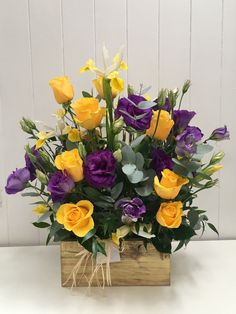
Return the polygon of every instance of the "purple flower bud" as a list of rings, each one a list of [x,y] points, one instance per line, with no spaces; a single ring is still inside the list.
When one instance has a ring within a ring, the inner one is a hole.
[[[229,131],[228,131],[226,126],[222,127],[221,127],[214,130],[211,135],[209,139],[212,140],[217,141],[226,140],[224,139],[229,139],[230,137]]]
[[[196,114],[194,111],[182,110],[174,110],[174,122],[175,122],[174,126],[174,130],[179,133],[180,133],[187,128],[186,127],[190,124],[189,123],[195,115]]]
[[[25,157],[26,168],[29,170],[30,174],[30,181],[33,181],[36,177],[36,168],[35,166],[30,159],[30,158],[26,152]],[[31,149],[31,153],[37,158],[37,164],[43,164],[43,161],[39,153],[39,151],[35,149],[35,147],[34,145]]]
[[[143,202],[140,198],[134,197],[136,198],[130,199],[132,200],[126,199],[122,199],[118,201],[117,206],[118,207],[122,209],[123,213],[124,216],[129,218],[133,221],[137,221],[137,219],[142,217],[142,213],[143,215],[146,211],[146,208]]]
[[[152,117],[152,108],[146,109],[141,109],[136,106],[137,105],[142,101],[146,101],[146,100],[143,96],[131,94],[128,98],[121,98],[118,103],[118,105],[115,111],[115,119],[117,119],[121,116],[122,116],[126,125],[132,127],[137,130],[142,131],[143,131],[149,128],[151,119]],[[136,118],[137,116],[141,116],[141,118]]]
[[[200,128],[188,126],[181,134],[176,137],[176,147],[175,151],[178,156],[185,157],[190,157],[195,153],[196,153],[197,146],[196,143],[201,140],[201,139],[203,135],[201,132]]]
[[[116,169],[116,160],[113,155],[113,153],[109,150],[108,149],[104,150],[96,151],[88,155],[87,156],[86,161],[84,167],[84,173],[85,179],[91,187],[92,186],[98,188],[110,188],[114,185],[116,177],[115,173]]]
[[[23,190],[30,179],[30,173],[28,169],[26,168],[19,168],[21,169],[16,169],[16,171],[13,171],[13,173],[9,175],[8,179],[7,180],[7,185],[5,186],[5,190],[7,194],[15,194]]]
[[[172,170],[174,165],[174,163],[171,158],[171,157],[166,154],[163,150],[159,149],[155,149],[152,153],[152,160],[150,166],[154,169],[156,173],[160,180],[162,170],[163,171],[165,168]]]
[[[68,193],[72,192],[71,191],[74,187],[74,183],[72,179],[68,176],[64,174],[60,171],[58,171],[54,173],[49,177],[48,187],[48,191],[51,192],[51,195],[53,202],[60,202],[64,200]]]

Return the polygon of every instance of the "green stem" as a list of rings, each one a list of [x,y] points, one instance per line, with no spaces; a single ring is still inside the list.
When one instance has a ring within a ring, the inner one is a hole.
[[[158,114],[158,115],[156,123],[154,132],[152,136],[152,140],[157,130],[160,118],[161,110],[160,108]]]
[[[104,78],[103,81],[103,90],[106,103],[107,110],[106,113],[106,128],[107,132],[108,148],[110,148],[112,151],[114,147],[114,141],[113,122],[113,105],[112,92],[109,79]]]
[[[182,102],[184,95],[184,93],[182,93],[181,96],[179,103],[178,110],[180,110]]]

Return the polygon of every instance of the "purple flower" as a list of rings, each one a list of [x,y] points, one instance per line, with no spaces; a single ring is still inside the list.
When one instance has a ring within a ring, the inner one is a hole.
[[[228,131],[226,126],[222,127],[221,127],[214,130],[211,135],[209,139],[212,140],[217,141],[226,140],[224,139],[229,139],[230,136],[229,131]]]
[[[30,174],[30,181],[33,181],[36,177],[36,168],[35,166],[30,159],[27,153],[25,155],[25,160],[26,168],[29,170]],[[34,145],[31,149],[31,153],[36,157],[37,161],[37,165],[39,165],[43,163],[43,161],[40,155],[38,150],[35,149],[35,147]]]
[[[53,202],[58,202],[63,201],[67,194],[71,192],[71,191],[74,187],[74,183],[72,179],[68,176],[64,174],[60,171],[58,171],[54,173],[49,177],[48,187],[48,191],[51,192],[51,195]]]
[[[89,185],[90,185],[97,188],[110,188],[114,185],[116,177],[115,173],[116,167],[116,160],[113,155],[112,151],[108,150],[102,150],[94,152],[88,155],[84,167],[84,174],[85,178]]]
[[[146,101],[146,99],[142,96],[132,94],[127,98],[121,98],[118,103],[118,105],[115,111],[115,119],[117,119],[121,116],[122,116],[127,126],[130,126],[137,130],[142,131],[143,131],[149,128],[151,119],[152,117],[152,108],[146,109],[141,109],[136,106],[142,101]]]
[[[16,171],[13,171],[13,173],[9,175],[8,179],[7,180],[7,185],[5,186],[5,190],[7,194],[15,194],[23,190],[30,179],[30,173],[28,169],[26,168],[19,168],[21,169],[16,169]]]
[[[117,203],[117,207],[121,208],[124,216],[129,218],[133,221],[137,221],[138,218],[141,218],[142,214],[143,214],[146,212],[146,208],[143,202],[140,198],[134,197],[136,198],[130,199],[132,200],[126,199],[122,199]]]
[[[153,101],[157,103],[157,105],[153,107],[153,111],[154,109],[155,111],[160,109],[170,112],[171,106],[170,108],[170,104],[167,96],[165,102],[164,106],[160,107],[158,103],[158,99],[157,99]]]
[[[181,134],[176,137],[176,147],[175,151],[178,156],[185,157],[189,157],[193,155],[196,151],[197,146],[196,143],[201,140],[201,139],[203,135],[201,132],[200,128],[188,126]]]
[[[174,129],[179,133],[180,133],[184,130],[185,130],[191,120],[195,115],[196,114],[194,111],[182,110],[174,110]]]
[[[159,149],[155,149],[152,153],[152,160],[150,166],[154,169],[156,173],[160,180],[162,170],[163,171],[165,168],[172,170],[174,165],[174,163],[171,158],[171,157],[166,154],[163,150]]]

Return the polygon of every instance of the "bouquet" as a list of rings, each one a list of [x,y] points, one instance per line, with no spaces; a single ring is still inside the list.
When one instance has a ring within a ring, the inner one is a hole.
[[[213,224],[209,222],[205,211],[197,207],[194,201],[200,191],[212,188],[219,181],[212,176],[223,166],[219,164],[224,156],[224,152],[211,153],[214,147],[208,143],[230,138],[226,126],[215,129],[209,136],[204,137],[200,129],[191,123],[196,113],[181,108],[182,101],[190,86],[190,81],[186,81],[181,89],[170,90],[162,88],[153,101],[147,94],[148,89],[141,86],[137,92],[130,84],[125,91],[124,81],[119,75],[120,71],[126,70],[127,66],[123,60],[123,52],[121,48],[110,64],[108,50],[103,46],[103,68],[99,69],[93,60],[89,59],[80,72],[93,71],[97,77],[92,81],[93,87],[92,92],[82,91],[81,99],[74,99],[74,89],[68,77],[55,77],[49,82],[56,100],[60,107],[55,114],[55,127],[41,129],[40,124],[24,117],[20,122],[22,130],[29,135],[30,145],[25,145],[25,166],[9,175],[5,189],[7,194],[14,194],[27,189],[22,195],[35,198],[34,211],[38,216],[33,225],[39,228],[47,228],[49,233],[46,242],[68,240],[78,241],[84,248],[96,256],[98,252],[106,254],[104,242],[109,239],[119,246],[128,238],[143,240],[145,248],[150,242],[158,251],[165,253],[173,252],[173,241],[177,241],[175,251],[188,244],[197,231],[204,231],[207,226],[217,233]]]

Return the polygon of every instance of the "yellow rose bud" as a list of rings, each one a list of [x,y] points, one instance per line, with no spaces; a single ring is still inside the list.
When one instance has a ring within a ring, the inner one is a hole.
[[[55,157],[55,165],[57,169],[64,171],[75,181],[73,182],[78,182],[82,180],[84,178],[83,173],[83,162],[79,154],[78,149],[74,149],[72,150],[63,152],[63,153]]]
[[[94,222],[92,216],[94,208],[93,204],[90,201],[86,200],[82,200],[75,204],[69,203],[68,203],[61,205],[58,210],[56,214],[56,218],[58,222],[58,223],[63,224],[65,229],[72,232],[79,237],[84,237],[94,226]]]
[[[182,202],[178,201],[174,202],[166,202],[161,204],[156,215],[156,219],[158,223],[162,226],[169,228],[177,228],[181,225],[183,212],[183,206]]]
[[[112,93],[112,97],[115,98],[122,90],[123,92],[124,86],[124,82],[121,78],[117,77],[111,79],[111,84],[110,82]],[[104,99],[103,84],[103,77],[99,76],[98,78],[93,80],[92,82],[98,93],[102,99]]]
[[[155,111],[153,111],[153,115],[151,121],[149,129],[147,129],[146,134],[151,137],[153,137],[156,139],[164,141],[168,136],[174,124],[174,122],[171,118],[169,113],[167,111],[163,110],[161,110],[159,118],[159,120],[158,121],[159,110]]]
[[[106,110],[105,108],[101,108],[99,104],[99,101],[95,98],[89,97],[87,98],[82,98],[78,100],[70,106],[74,109],[74,110],[76,114],[76,121],[84,128],[88,130],[91,130],[95,128],[100,125],[101,121],[105,114]]]
[[[54,95],[57,102],[60,104],[66,103],[72,100],[74,96],[74,92],[73,87],[68,77],[66,76],[62,77],[56,77],[49,81],[49,84],[53,90]]]
[[[154,188],[158,196],[159,196],[164,199],[173,199],[179,194],[181,187],[189,182],[189,180],[180,176],[176,174],[172,171],[168,169],[165,169],[162,173],[162,177],[160,181],[159,180],[157,176],[155,176],[154,181]]]

